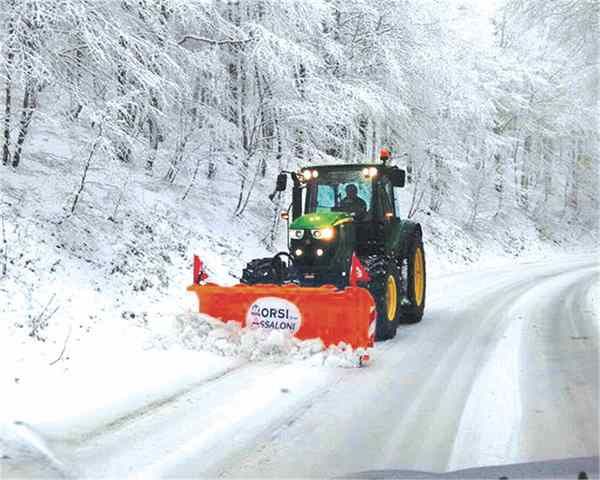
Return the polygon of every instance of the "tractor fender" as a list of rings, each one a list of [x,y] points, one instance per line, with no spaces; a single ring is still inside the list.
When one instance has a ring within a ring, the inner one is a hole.
[[[408,254],[412,239],[415,238],[422,239],[422,229],[419,223],[408,220],[401,220],[399,223],[398,246],[397,250],[401,257],[406,257]]]

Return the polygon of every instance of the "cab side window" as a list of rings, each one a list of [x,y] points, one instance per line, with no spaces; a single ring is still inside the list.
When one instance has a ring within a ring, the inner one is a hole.
[[[330,211],[335,205],[335,198],[336,196],[334,188],[329,185],[323,184],[317,186],[317,202],[316,209],[313,210],[317,212]]]

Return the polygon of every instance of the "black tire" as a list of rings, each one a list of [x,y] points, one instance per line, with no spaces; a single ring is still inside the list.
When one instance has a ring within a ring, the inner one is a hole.
[[[243,269],[241,278],[239,283],[251,285],[262,282],[261,281],[264,273],[267,273],[265,267],[267,267],[270,262],[271,258],[261,258],[249,261],[244,269]]]
[[[376,304],[376,317],[375,340],[380,341],[391,339],[395,337],[400,313],[400,300],[402,292],[401,287],[401,275],[398,267],[395,261],[389,257],[372,255],[363,259],[362,262],[369,274],[370,280],[367,287],[374,299]],[[395,303],[393,317],[389,319],[388,312],[388,280],[392,276],[396,290],[395,293],[396,302]]]
[[[405,290],[408,302],[400,307],[399,323],[404,324],[412,324],[420,322],[424,314],[426,295],[426,270],[425,253],[422,240],[420,234],[415,234],[411,238],[406,252],[403,259],[403,264],[406,264],[407,276]],[[417,287],[421,276],[422,281],[421,288]],[[421,274],[418,273],[419,267],[418,262],[422,263],[420,264]],[[421,258],[419,259],[419,250]]]
[[[249,285],[260,284],[282,284],[286,278],[287,267],[281,260],[278,255],[274,257],[271,257],[255,259],[249,262],[243,270],[240,283]]]

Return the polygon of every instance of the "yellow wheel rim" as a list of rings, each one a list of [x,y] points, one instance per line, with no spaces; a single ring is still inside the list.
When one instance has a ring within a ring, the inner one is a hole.
[[[417,247],[415,251],[414,260],[413,284],[415,297],[415,302],[417,306],[421,306],[423,302],[425,286],[424,261],[423,253],[421,248]]]
[[[389,275],[387,279],[386,295],[387,309],[387,319],[390,321],[394,321],[396,316],[397,302],[397,288],[395,279],[393,275]]]

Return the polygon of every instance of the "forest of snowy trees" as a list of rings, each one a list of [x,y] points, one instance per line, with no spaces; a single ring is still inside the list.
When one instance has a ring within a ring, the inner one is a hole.
[[[187,194],[200,181],[218,181],[219,171],[235,172],[236,194],[230,212],[241,217],[252,202],[256,185],[279,170],[313,162],[353,162],[374,159],[379,146],[390,146],[398,163],[407,168],[411,201],[408,216],[423,212],[458,215],[465,227],[475,228],[481,218],[490,219],[520,210],[542,230],[552,222],[577,222],[591,229],[597,228],[599,206],[598,183],[598,19],[600,8],[598,0],[499,0],[483,12],[474,3],[396,0],[0,0],[0,177],[24,169],[36,126],[50,126],[56,131],[80,131],[81,154],[73,169],[81,178],[80,188],[73,194],[71,212],[76,208],[90,165],[94,165],[96,179],[111,179],[115,168],[126,166],[171,185],[180,185]]]

